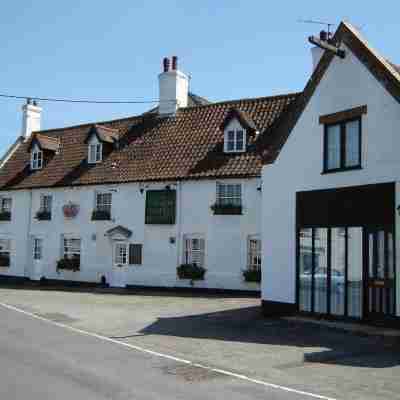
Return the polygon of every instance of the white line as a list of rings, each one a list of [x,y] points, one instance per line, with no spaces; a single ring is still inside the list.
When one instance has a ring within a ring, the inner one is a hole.
[[[324,400],[337,400],[337,399],[299,390],[251,378],[247,376],[220,369],[210,367],[184,359],[175,357],[170,355],[157,352],[117,340],[101,335],[73,327],[62,323],[56,322],[8,304],[0,302],[0,306],[29,316],[31,317],[74,332],[93,337],[129,348],[140,352],[186,364],[239,379],[271,388],[306,396],[317,399]]]

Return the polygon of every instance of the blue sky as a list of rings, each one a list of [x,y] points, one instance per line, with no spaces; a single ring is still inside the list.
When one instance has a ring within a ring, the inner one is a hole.
[[[191,91],[213,101],[270,95],[302,90],[311,70],[311,57],[307,37],[320,30],[320,26],[297,23],[299,19],[319,19],[337,23],[344,18],[359,27],[373,46],[394,62],[400,63],[400,48],[398,44],[400,3],[394,1],[378,2],[354,1],[282,1],[278,2],[242,0],[216,1],[143,1],[139,0],[89,1],[76,0],[60,1],[45,0],[37,1],[4,1],[0,15],[1,62],[0,67],[0,92],[33,96],[121,100],[126,99],[155,99],[158,93],[157,76],[161,69],[161,61],[164,56],[177,55],[181,69],[191,74]],[[52,128],[99,120],[104,120],[138,114],[150,105],[82,105],[43,103],[42,129]],[[0,154],[4,152],[20,133],[22,101],[0,99]]]

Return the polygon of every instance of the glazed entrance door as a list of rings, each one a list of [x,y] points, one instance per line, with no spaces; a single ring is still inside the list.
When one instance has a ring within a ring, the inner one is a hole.
[[[365,232],[364,242],[365,260],[364,274],[365,278],[365,318],[373,320],[383,320],[389,316],[395,315],[395,272],[394,249],[394,237],[392,228],[383,228],[373,229],[367,228]]]

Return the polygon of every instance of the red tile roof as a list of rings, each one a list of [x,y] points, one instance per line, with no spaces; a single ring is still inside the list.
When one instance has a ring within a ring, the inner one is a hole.
[[[188,179],[247,177],[260,176],[262,161],[257,149],[255,137],[250,137],[246,153],[227,154],[223,153],[223,133],[221,125],[231,109],[238,110],[246,115],[263,135],[268,135],[270,128],[278,118],[282,118],[289,105],[298,97],[297,93],[278,96],[196,105],[178,110],[176,116],[161,117],[156,113],[152,112],[133,117],[116,120],[43,131],[39,134],[60,140],[60,151],[51,158],[42,170],[30,171],[29,163],[28,143],[22,143],[0,170],[0,190],[60,186],[130,182],[137,181],[154,181]],[[88,164],[86,139],[89,132],[94,126],[106,128],[103,132],[118,132],[119,138],[112,151],[98,164]]]

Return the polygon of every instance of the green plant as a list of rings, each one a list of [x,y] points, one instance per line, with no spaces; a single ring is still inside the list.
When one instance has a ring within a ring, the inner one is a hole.
[[[240,205],[226,204],[220,204],[216,203],[210,206],[211,209],[214,213],[214,215],[241,215],[242,213],[242,206]]]
[[[11,221],[11,212],[7,211],[4,211],[0,212],[0,221]]]
[[[247,269],[243,271],[243,275],[246,282],[255,282],[260,283],[261,281],[261,270],[259,269]]]
[[[177,267],[177,274],[180,280],[181,279],[199,280],[203,280],[206,272],[206,270],[204,267],[198,266],[194,264],[183,264]]]
[[[51,220],[51,213],[48,211],[42,210],[40,210],[36,212],[36,219],[41,220]]]
[[[81,257],[78,256],[71,258],[64,258],[60,259],[57,263],[57,270],[63,269],[64,270],[79,271],[80,269],[80,258]]]
[[[10,265],[10,260],[9,255],[3,254],[1,254],[0,257],[0,267],[9,267]]]
[[[94,210],[92,213],[92,220],[110,220],[111,218],[110,212],[105,210]]]

